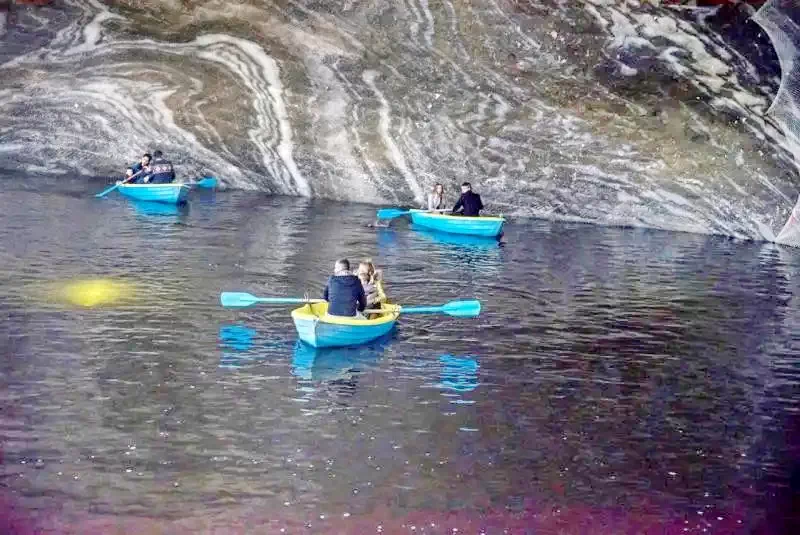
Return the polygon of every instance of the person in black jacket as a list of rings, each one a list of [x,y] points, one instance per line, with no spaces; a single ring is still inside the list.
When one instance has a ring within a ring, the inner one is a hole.
[[[149,173],[144,177],[144,182],[155,184],[172,183],[175,179],[175,175],[172,163],[164,158],[163,154],[159,149],[153,152],[153,159],[149,167]]]
[[[453,208],[452,213],[455,214],[459,213],[459,209],[461,209],[461,214],[465,216],[478,217],[483,206],[480,196],[471,190],[471,186],[469,182],[464,182],[461,187],[462,193],[459,199]]]
[[[328,303],[328,315],[353,317],[366,308],[367,301],[363,286],[359,278],[350,272],[350,262],[346,259],[340,259],[335,264],[334,275],[330,277],[324,290],[323,297]]]

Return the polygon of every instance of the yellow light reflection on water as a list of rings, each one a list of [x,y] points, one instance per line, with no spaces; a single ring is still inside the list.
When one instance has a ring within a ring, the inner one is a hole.
[[[137,294],[135,285],[127,281],[108,278],[94,278],[66,281],[55,284],[52,291],[48,291],[48,301],[53,301],[62,304],[88,308],[111,306],[119,305],[132,302]]]

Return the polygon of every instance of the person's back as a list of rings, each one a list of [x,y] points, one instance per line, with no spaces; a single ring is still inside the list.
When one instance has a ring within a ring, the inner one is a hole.
[[[479,194],[472,192],[470,183],[466,182],[462,184],[462,194],[452,211],[455,215],[460,208],[462,210],[461,214],[465,216],[474,217],[478,217],[483,207],[482,201]]]
[[[345,258],[336,262],[334,275],[329,278],[322,297],[328,302],[328,315],[354,317],[359,312],[366,308],[366,296],[361,281],[357,276],[350,273],[350,264]]]
[[[162,151],[155,151],[153,155],[153,159],[149,167],[148,182],[152,184],[172,183],[175,179],[175,175],[172,163],[164,158]]]

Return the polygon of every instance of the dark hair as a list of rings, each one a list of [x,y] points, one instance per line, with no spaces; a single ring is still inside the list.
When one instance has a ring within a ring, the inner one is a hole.
[[[350,270],[350,264],[348,259],[344,258],[336,261],[337,266],[341,266],[343,270],[348,271]]]
[[[159,158],[164,155],[163,154],[162,151],[158,150],[154,151],[153,155],[155,158]]]
[[[463,182],[462,185],[462,187],[471,187],[471,184],[468,182]]]
[[[142,157],[146,157],[150,160],[152,160],[153,159],[151,154],[149,153],[144,153]]]

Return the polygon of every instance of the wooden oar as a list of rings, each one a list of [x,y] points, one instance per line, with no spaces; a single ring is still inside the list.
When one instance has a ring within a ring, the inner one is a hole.
[[[117,183],[113,186],[108,188],[100,193],[95,195],[96,198],[100,198],[117,189],[121,185],[126,183],[132,180],[137,177],[145,171],[143,168],[142,170],[128,178],[122,181]]]
[[[452,301],[443,305],[422,307],[408,307],[400,306],[398,311],[402,314],[417,313],[444,313],[456,317],[474,317],[478,316],[481,310],[481,306],[479,300],[463,300],[459,301]],[[362,312],[365,316],[369,314],[384,314],[389,311],[381,309],[371,309]]]
[[[258,303],[279,304],[297,304],[318,303],[325,301],[322,299],[292,298],[278,297],[257,297],[251,294],[243,292],[222,292],[220,296],[221,305],[225,307],[247,307]]]

